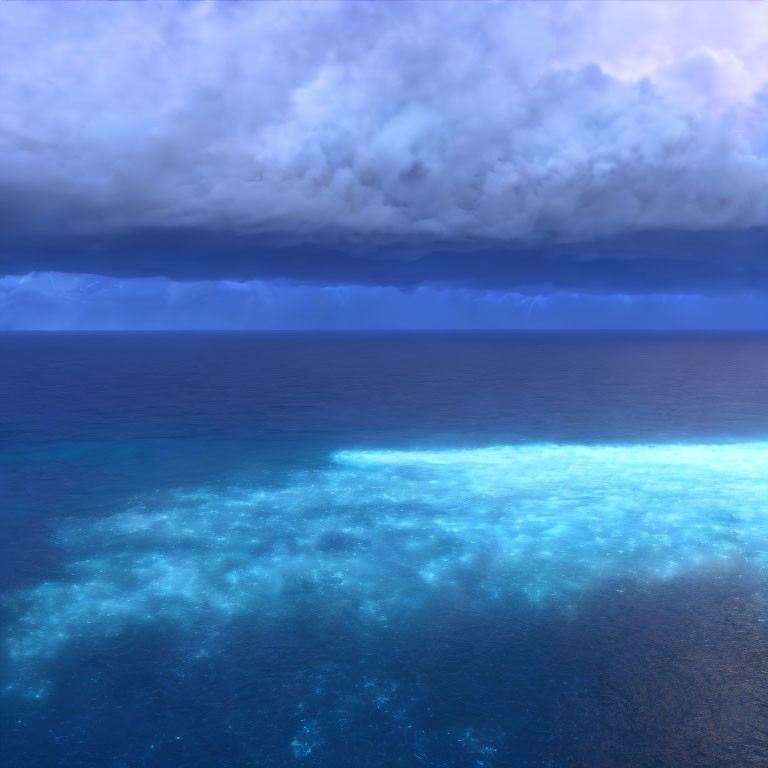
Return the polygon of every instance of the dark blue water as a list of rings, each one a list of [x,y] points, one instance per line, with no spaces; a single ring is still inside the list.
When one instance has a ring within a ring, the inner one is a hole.
[[[768,762],[768,337],[759,335],[515,334],[10,334],[0,335],[0,582],[2,590],[3,691],[0,697],[1,765],[17,767],[410,766],[747,766]]]

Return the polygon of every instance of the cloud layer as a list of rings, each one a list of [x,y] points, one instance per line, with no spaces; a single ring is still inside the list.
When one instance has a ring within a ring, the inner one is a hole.
[[[79,269],[82,251],[99,247],[99,238],[158,230],[227,233],[245,237],[256,265],[249,271],[247,255],[235,277],[257,276],[265,254],[280,254],[287,244],[324,243],[324,250],[366,257],[371,243],[383,243],[387,258],[413,258],[458,241],[468,253],[477,241],[507,246],[580,241],[642,230],[730,230],[768,227],[768,8],[761,4],[451,4],[172,4],[4,5],[0,11],[0,221],[7,240],[0,244],[0,272],[24,272],[52,265],[38,261],[45,248],[23,244],[28,237],[78,235],[74,245],[57,250],[58,268]],[[135,256],[143,274],[185,270],[194,278],[218,253],[187,262],[183,248],[156,260],[104,248],[102,271],[129,270]],[[567,262],[590,257],[589,249],[558,256]]]
[[[291,330],[522,329],[677,329],[768,330],[768,294],[757,292],[708,297],[664,294],[626,295],[596,295],[561,291],[536,297],[515,292],[445,289],[423,286],[408,291],[392,286],[326,286],[256,281],[173,281],[163,278],[117,278],[56,273],[41,273],[20,277],[11,276],[0,279],[0,330]]]

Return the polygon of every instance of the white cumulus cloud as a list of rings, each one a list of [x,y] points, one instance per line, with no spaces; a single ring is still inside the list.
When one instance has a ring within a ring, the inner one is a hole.
[[[768,8],[753,3],[423,4],[169,4],[4,4],[0,10],[0,216],[8,228],[112,230],[186,226],[287,234],[337,233],[407,237],[536,239],[582,239],[634,229],[740,227],[768,225],[768,103]]]

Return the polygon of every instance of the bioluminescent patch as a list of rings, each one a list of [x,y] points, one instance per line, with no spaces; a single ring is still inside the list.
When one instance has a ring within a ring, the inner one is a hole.
[[[15,595],[18,615],[7,639],[7,650],[18,669],[36,667],[75,640],[105,638],[142,624],[170,622],[179,627],[257,613],[267,621],[310,604],[343,611],[371,627],[417,616],[428,602],[447,594],[464,595],[482,606],[482,600],[577,606],[580,596],[613,580],[649,583],[736,559],[758,567],[768,565],[768,443],[714,445],[598,446],[531,445],[443,451],[341,451],[322,469],[294,474],[283,487],[180,490],[162,509],[149,503],[102,518],[70,519],[59,523],[58,542],[67,555],[66,575]]]

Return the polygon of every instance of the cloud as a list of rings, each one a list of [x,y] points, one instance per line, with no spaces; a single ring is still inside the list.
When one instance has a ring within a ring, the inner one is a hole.
[[[768,329],[768,293],[756,292],[707,297],[692,295],[648,294],[642,295],[597,295],[560,291],[536,296],[512,291],[493,291],[422,286],[408,291],[390,286],[297,285],[280,281],[172,281],[165,278],[117,278],[57,273],[40,273],[0,279],[0,330],[378,330],[519,329],[719,329],[723,330]]]
[[[0,220],[7,239],[0,247],[0,270],[14,273],[43,268],[82,269],[82,252],[103,238],[183,231],[245,236],[249,247],[236,278],[258,276],[265,257],[281,258],[287,241],[321,243],[318,259],[330,250],[366,259],[370,243],[386,243],[386,259],[420,257],[463,242],[470,275],[474,246],[505,247],[505,258],[513,263],[522,248],[594,240],[638,231],[750,229],[768,227],[768,32],[768,9],[761,4],[391,4],[94,4],[79,6],[4,4],[0,12],[0,202]],[[134,259],[145,264],[139,273],[200,275],[203,260],[187,259],[183,248],[149,259],[134,249],[113,256],[107,247],[95,271],[130,271]],[[73,247],[20,246],[31,234],[58,239],[77,236]],[[45,263],[46,248],[56,250],[57,265]],[[575,261],[566,248],[556,258]]]

